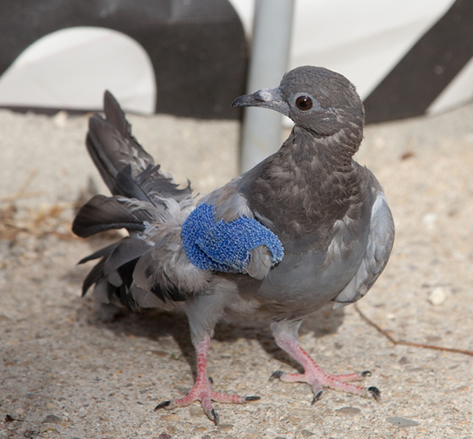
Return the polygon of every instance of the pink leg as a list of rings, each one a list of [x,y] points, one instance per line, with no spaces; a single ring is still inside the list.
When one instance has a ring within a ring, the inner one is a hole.
[[[380,391],[375,387],[368,388],[349,383],[351,381],[357,381],[371,375],[370,371],[341,375],[333,375],[325,373],[303,349],[295,337],[287,334],[275,333],[275,339],[277,344],[303,366],[304,370],[303,374],[286,373],[279,371],[275,372],[271,378],[279,378],[285,382],[304,382],[311,385],[315,396],[312,402],[313,404],[322,396],[323,390],[323,386],[362,396],[373,396],[375,400],[379,401],[380,397]]]
[[[196,401],[200,401],[206,415],[218,425],[219,419],[218,415],[212,404],[212,401],[223,403],[235,403],[239,404],[251,401],[259,400],[261,398],[256,396],[244,397],[236,395],[231,395],[223,393],[215,392],[210,389],[210,382],[207,373],[207,360],[210,343],[210,336],[206,336],[196,347],[197,365],[197,377],[194,385],[187,395],[183,398],[170,401],[165,401],[157,405],[156,410],[162,408],[170,409],[187,406]]]

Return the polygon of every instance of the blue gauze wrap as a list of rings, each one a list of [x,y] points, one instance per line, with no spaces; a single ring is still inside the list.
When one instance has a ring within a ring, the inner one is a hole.
[[[281,261],[284,255],[283,247],[277,236],[269,229],[254,219],[246,217],[241,217],[229,222],[223,220],[215,221],[215,207],[207,203],[202,203],[193,210],[183,224],[181,234],[184,250],[191,263],[200,269],[233,273],[243,273],[250,262],[250,251],[259,246],[264,245],[269,249],[272,255],[271,259],[272,265]]]

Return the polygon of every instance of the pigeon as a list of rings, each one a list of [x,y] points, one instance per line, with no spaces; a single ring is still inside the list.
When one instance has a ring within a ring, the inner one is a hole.
[[[113,196],[96,195],[80,209],[73,223],[73,232],[83,238],[111,229],[125,228],[129,235],[83,259],[79,263],[99,260],[83,282],[83,295],[94,284],[94,294],[104,303],[121,303],[131,309],[183,307],[188,319],[191,337],[196,353],[196,382],[185,397],[161,402],[155,409],[176,409],[199,401],[209,419],[218,425],[219,419],[214,403],[246,403],[260,398],[222,393],[212,390],[212,382],[207,373],[207,357],[215,326],[228,311],[261,313],[269,317],[271,330],[277,344],[303,367],[304,373],[275,372],[272,376],[286,382],[303,382],[309,384],[314,394],[313,403],[320,399],[325,387],[379,400],[381,392],[375,387],[364,387],[355,383],[370,375],[369,371],[339,375],[325,373],[299,344],[298,331],[303,319],[332,301],[335,306],[347,305],[363,298],[386,266],[394,242],[394,221],[381,185],[370,171],[353,159],[363,138],[364,108],[354,86],[343,75],[321,67],[302,66],[285,73],[278,88],[261,90],[236,98],[232,107],[258,107],[274,110],[290,118],[294,123],[291,133],[278,151],[242,175],[196,201],[189,182],[185,187],[177,185],[155,162],[136,140],[120,106],[108,91],[104,96],[104,117],[96,115],[90,118],[86,143],[88,152]]]

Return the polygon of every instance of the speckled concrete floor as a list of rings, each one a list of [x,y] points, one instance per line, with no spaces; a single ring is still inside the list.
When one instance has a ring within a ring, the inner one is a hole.
[[[216,427],[205,417],[197,404],[178,410],[153,412],[157,402],[184,394],[192,385],[193,356],[185,316],[166,313],[126,314],[112,323],[101,323],[94,314],[92,298],[80,298],[80,284],[89,267],[76,266],[76,261],[104,242],[74,240],[69,231],[74,202],[92,175],[99,189],[103,189],[83,145],[86,117],[20,115],[0,110],[0,211],[3,217],[0,227],[0,418],[0,438],[200,438],[210,439],[231,438],[472,438],[472,356],[391,344],[350,307],[333,312],[328,308],[307,319],[301,331],[302,344],[326,370],[338,373],[369,369],[374,374],[366,381],[382,390],[382,403],[328,390],[314,407],[309,386],[268,380],[274,370],[294,370],[295,365],[275,346],[266,322],[242,317],[219,325],[211,346],[209,370],[217,389],[262,397],[258,402],[240,406],[217,405],[222,425]],[[361,310],[397,339],[473,350],[473,104],[440,116],[403,121],[368,127],[358,161],[373,170],[385,188],[396,221],[397,237],[390,263],[380,280],[359,304]],[[183,183],[188,176],[201,194],[221,185],[236,174],[238,126],[235,122],[203,122],[158,116],[148,118],[131,116],[135,135],[167,170]],[[16,193],[29,177],[31,181],[20,199]],[[13,206],[5,198],[16,194]]]

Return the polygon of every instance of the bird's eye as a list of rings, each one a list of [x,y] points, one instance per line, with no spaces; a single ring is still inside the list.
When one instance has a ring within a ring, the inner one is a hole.
[[[313,104],[313,102],[311,98],[307,96],[299,96],[296,100],[296,104],[297,108],[303,111],[306,111],[312,108]]]

